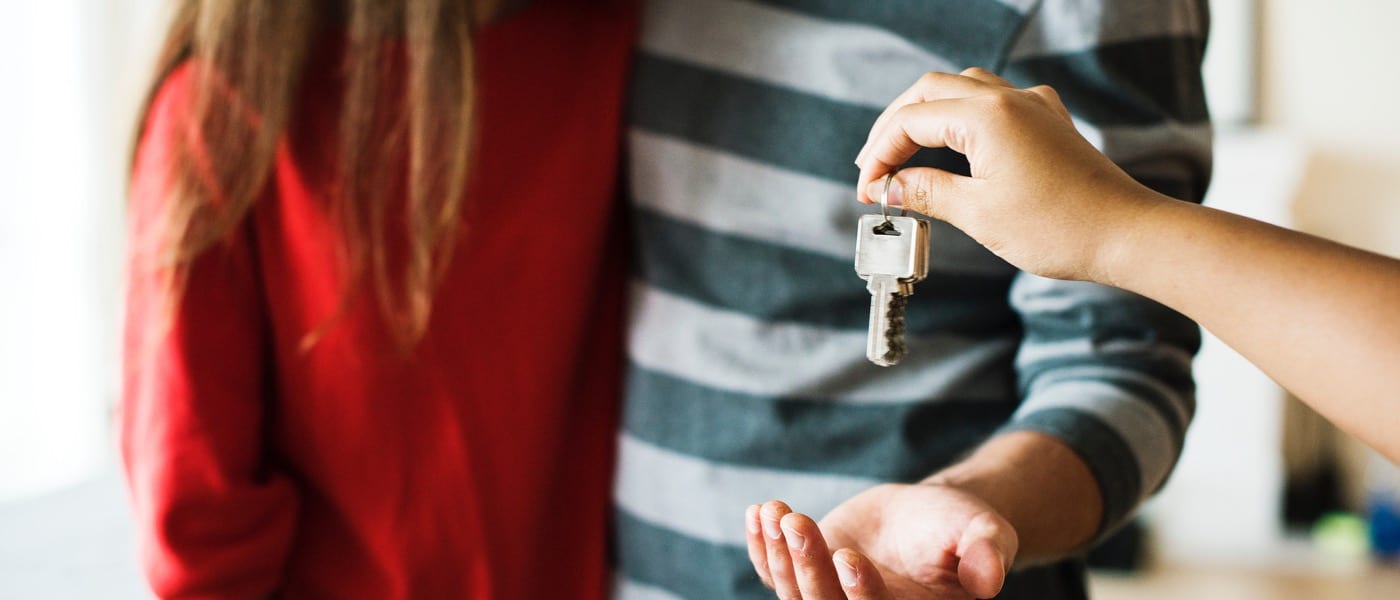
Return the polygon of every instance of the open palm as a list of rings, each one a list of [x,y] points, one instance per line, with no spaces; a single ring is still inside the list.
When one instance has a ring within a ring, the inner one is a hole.
[[[761,577],[784,598],[895,598],[964,599],[994,597],[999,590],[1017,549],[1016,535],[1009,523],[978,497],[953,487],[923,484],[886,484],[867,490],[836,507],[819,524],[775,501],[749,510],[749,555]]]

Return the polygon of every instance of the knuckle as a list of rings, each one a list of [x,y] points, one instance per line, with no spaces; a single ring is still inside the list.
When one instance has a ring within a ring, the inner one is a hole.
[[[1026,96],[1039,105],[1050,108],[1054,108],[1061,103],[1060,97],[1053,87],[1046,85],[1038,85],[1026,90]]]
[[[993,513],[985,512],[975,516],[974,523],[983,535],[994,536],[1004,533],[1005,525],[1003,520]]]
[[[945,72],[935,71],[927,71],[918,79],[918,85],[920,89],[927,89],[936,87],[947,83],[948,79],[955,76]]]
[[[993,122],[1000,122],[1013,116],[1021,110],[1025,100],[1023,96],[1024,92],[1020,90],[1008,89],[994,92],[981,97],[981,115],[985,120]]]
[[[1027,89],[1027,91],[1032,93],[1044,99],[1054,99],[1058,98],[1058,93],[1052,86],[1044,84],[1040,84]]]
[[[989,102],[994,110],[998,112],[1008,112],[1015,109],[1021,97],[1022,92],[1018,90],[999,90],[989,96]]]
[[[911,103],[898,107],[892,114],[892,116],[895,121],[909,119],[916,115],[920,109],[918,104]]]
[[[815,562],[821,557],[809,547],[808,548],[798,549],[789,549],[792,557],[796,563],[800,563],[809,564]]]
[[[992,74],[988,71],[978,66],[974,66],[964,69],[961,73],[961,75],[969,77],[975,77],[988,75]]]
[[[922,208],[928,206],[931,195],[933,184],[931,172],[926,172],[917,177],[913,187],[912,200],[911,205]]]

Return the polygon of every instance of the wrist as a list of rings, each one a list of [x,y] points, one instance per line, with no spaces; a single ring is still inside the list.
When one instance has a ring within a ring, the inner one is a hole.
[[[1163,213],[1168,212],[1178,201],[1146,188],[1142,188],[1111,196],[1119,210],[1100,227],[1105,236],[1097,246],[1089,271],[1089,280],[1135,292],[1133,276],[1138,270],[1144,249],[1150,250],[1154,232],[1160,231]]]
[[[922,485],[950,487],[977,497],[992,508],[1009,523],[1020,538],[1020,563],[1058,559],[1078,549],[1093,538],[1100,525],[1102,506],[1097,483],[1087,466],[1073,450],[1057,439],[1042,433],[1030,431],[1012,431],[995,436],[967,458],[923,479]]]

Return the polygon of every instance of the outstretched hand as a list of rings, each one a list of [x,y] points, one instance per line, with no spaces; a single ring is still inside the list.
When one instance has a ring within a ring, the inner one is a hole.
[[[861,168],[857,196],[863,203],[879,197],[884,175],[898,168],[922,147],[947,147],[966,155],[971,166],[970,178],[926,166],[900,170],[891,185],[889,201],[952,224],[1018,268],[1051,278],[1101,280],[1118,242],[1132,235],[1132,226],[1141,213],[1167,200],[1137,183],[1080,135],[1056,92],[1046,85],[1021,90],[993,74],[975,67],[960,74],[929,73],[897,98],[879,117],[855,163]]]
[[[778,500],[750,507],[745,516],[749,557],[762,580],[783,599],[873,599],[900,598],[953,599],[990,598],[999,593],[1018,550],[1018,538],[1011,524],[979,497],[948,485],[926,484],[887,484],[876,486],[844,502],[817,523]]]

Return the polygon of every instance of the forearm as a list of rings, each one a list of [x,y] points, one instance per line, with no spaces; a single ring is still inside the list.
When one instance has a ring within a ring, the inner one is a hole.
[[[1081,549],[1097,533],[1102,517],[1102,504],[1098,486],[1089,468],[1073,450],[1052,436],[1031,431],[1016,431],[998,435],[984,444],[966,459],[926,479],[926,483],[952,486],[975,494],[997,509],[1015,528],[1019,541],[1016,564],[1023,565],[1056,559]]]
[[[1164,199],[1130,226],[1106,257],[1102,275],[1110,284],[1154,298],[1196,320],[1318,411],[1394,460],[1400,460],[1400,409],[1388,404],[1400,382],[1400,261],[1373,254],[1222,211]]]

